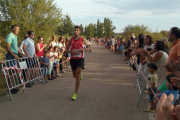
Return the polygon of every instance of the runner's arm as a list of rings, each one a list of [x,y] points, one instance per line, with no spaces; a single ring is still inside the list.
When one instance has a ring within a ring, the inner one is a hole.
[[[89,51],[90,51],[90,49],[89,45],[86,40],[87,39],[83,39],[83,41],[86,46],[86,50]]]

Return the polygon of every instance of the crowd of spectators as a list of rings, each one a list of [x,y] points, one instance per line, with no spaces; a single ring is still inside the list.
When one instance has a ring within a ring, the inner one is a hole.
[[[140,71],[142,71],[147,79],[147,84],[145,93],[149,93],[149,99],[151,103],[151,108],[145,109],[146,112],[156,112],[156,120],[160,120],[164,117],[165,120],[166,120],[166,117],[177,119],[178,117],[177,113],[180,112],[180,108],[179,104],[180,98],[179,92],[180,86],[180,73],[179,69],[180,63],[180,29],[177,27],[172,27],[169,31],[168,36],[167,34],[168,40],[162,37],[158,40],[154,40],[150,35],[144,34],[139,34],[136,38],[132,32],[132,36],[126,36],[126,40],[124,40],[124,37],[117,39],[113,37],[104,39],[105,38],[94,39],[98,44],[104,46],[112,52],[116,53],[123,57],[126,62],[135,70],[137,70],[137,76],[134,77],[137,79],[142,79],[142,75]],[[169,42],[173,44],[170,48]],[[135,67],[138,65],[140,67]],[[158,99],[160,101],[155,101]],[[169,109],[169,111],[164,110]],[[167,115],[168,112],[170,116]]]

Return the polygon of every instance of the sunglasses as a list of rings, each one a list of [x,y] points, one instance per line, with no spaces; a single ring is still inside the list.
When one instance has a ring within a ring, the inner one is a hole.
[[[34,35],[36,34],[32,34],[30,35]]]

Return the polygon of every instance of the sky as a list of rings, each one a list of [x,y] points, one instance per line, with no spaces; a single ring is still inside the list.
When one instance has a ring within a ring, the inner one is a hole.
[[[62,9],[62,14],[67,14],[71,17],[72,21],[75,25],[80,25],[81,23],[85,26],[91,23],[96,24],[98,19],[102,22],[103,22],[105,17],[109,18],[113,21],[113,25],[117,28],[113,31],[117,33],[123,32],[124,27],[130,25],[138,25],[136,24],[142,25],[142,24],[149,27],[153,33],[155,31],[168,30],[172,27],[176,27],[175,26],[180,28],[180,0],[62,0],[55,0],[56,5]]]

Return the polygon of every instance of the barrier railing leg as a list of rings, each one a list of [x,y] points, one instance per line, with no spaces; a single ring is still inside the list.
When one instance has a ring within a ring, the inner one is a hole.
[[[134,86],[134,89],[138,83],[137,84],[137,79]]]
[[[11,101],[13,101],[12,95],[9,87],[8,81],[4,70],[3,72],[4,76],[6,81],[6,83],[9,93]],[[5,95],[4,94],[4,96],[5,96]]]

